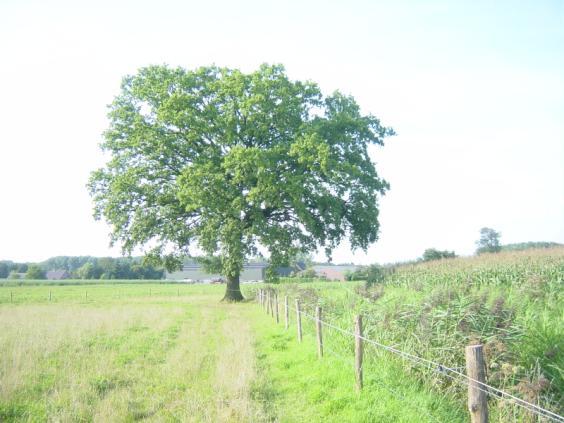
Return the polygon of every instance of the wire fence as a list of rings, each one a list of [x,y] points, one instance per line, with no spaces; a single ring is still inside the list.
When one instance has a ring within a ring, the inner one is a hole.
[[[169,297],[188,297],[194,294],[196,289],[206,290],[212,285],[223,292],[230,291],[239,293],[242,291],[227,289],[223,285],[215,284],[198,285],[182,283],[174,283],[167,286],[163,283],[151,283],[132,281],[117,281],[119,282],[104,283],[62,284],[48,283],[42,286],[37,284],[17,286],[7,288],[0,283],[0,304],[18,304],[51,302],[72,301],[81,303],[113,300],[126,298]]]
[[[454,383],[468,388],[469,396],[473,392],[477,391],[495,399],[504,401],[525,411],[531,416],[535,416],[540,421],[552,421],[564,423],[564,417],[556,413],[488,384],[483,380],[479,380],[464,373],[462,368],[449,366],[416,355],[402,350],[396,346],[387,345],[365,336],[361,333],[357,333],[339,326],[336,322],[326,318],[319,319],[309,311],[319,307],[318,303],[313,301],[300,301],[296,303],[296,298],[289,300],[286,296],[286,301],[295,319],[300,331],[303,331],[301,320],[302,316],[311,323],[310,331],[316,331],[318,327],[328,329],[342,337],[342,344],[352,345],[351,340],[360,340],[365,344],[372,347],[376,350],[388,353],[419,368],[423,368],[449,380]],[[278,293],[271,289],[267,290],[258,289],[257,300],[266,310],[272,314],[272,307],[278,307]],[[349,366],[353,362],[352,357],[348,359],[329,345],[326,335],[322,340],[318,334],[318,342],[323,342],[322,348]],[[379,385],[399,401],[404,401],[405,397],[399,392],[380,380],[375,380]],[[487,421],[487,401],[479,406],[486,408],[485,412],[486,420],[472,417],[472,422],[478,422]],[[439,421],[434,415],[422,408],[417,408],[433,421]],[[324,311],[324,316],[332,315],[326,311],[337,311],[328,307]],[[289,313],[284,309],[285,314]]]

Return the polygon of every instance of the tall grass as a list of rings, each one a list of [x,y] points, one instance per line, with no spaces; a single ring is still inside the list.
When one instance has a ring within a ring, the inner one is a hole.
[[[464,369],[464,346],[481,342],[484,346],[488,369],[488,382],[528,401],[562,414],[564,410],[564,304],[562,295],[564,286],[564,248],[549,249],[483,255],[478,257],[450,259],[400,267],[390,274],[382,284],[367,288],[360,285],[319,283],[299,285],[280,285],[280,289],[292,296],[301,298],[306,312],[311,313],[316,304],[324,305],[326,319],[344,328],[351,328],[354,313],[363,313],[367,336],[377,341],[454,368]],[[464,404],[465,387],[435,372],[403,362],[401,367],[417,381],[442,392],[455,403]],[[532,417],[504,401],[491,398],[493,419],[501,421],[525,421]],[[340,352],[350,354],[352,340],[342,340],[334,347]],[[381,359],[396,361],[389,353],[378,353]]]

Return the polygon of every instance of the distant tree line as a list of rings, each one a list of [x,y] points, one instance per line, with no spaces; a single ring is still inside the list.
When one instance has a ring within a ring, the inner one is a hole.
[[[29,264],[27,263],[18,263],[11,261],[0,261],[0,279],[5,278],[18,278],[22,275],[24,275],[28,272]]]
[[[552,242],[524,242],[520,243],[514,243],[510,244],[502,245],[501,250],[504,251],[518,251],[530,249],[537,249],[548,248],[559,247],[564,246],[563,244]]]
[[[164,269],[145,262],[142,257],[130,257],[122,258],[82,256],[57,256],[40,263],[16,262],[5,260],[0,262],[0,279],[45,279],[48,271],[57,270],[66,270],[73,279],[162,279],[164,275]],[[442,250],[430,248],[425,250],[421,258],[412,261],[391,264],[382,266],[378,264],[367,266],[361,266],[355,271],[347,272],[346,280],[363,280],[378,283],[397,266],[402,265],[457,257],[454,251]],[[480,240],[476,241],[477,247],[476,254],[481,254],[486,252],[515,251],[537,248],[550,248],[564,245],[553,242],[526,242],[501,245],[500,240],[500,233],[490,228],[482,228],[480,232]],[[315,278],[316,274],[312,267],[315,264],[329,264],[314,261],[310,254],[299,253],[286,264],[292,269],[292,276],[303,278]],[[201,264],[201,259],[186,257],[184,263]],[[267,262],[268,260],[262,256],[256,256],[248,262]]]
[[[480,238],[476,243],[477,247],[476,254],[489,253],[496,253],[502,251],[519,251],[531,249],[537,249],[559,247],[564,245],[554,242],[525,242],[502,245],[500,239],[502,234],[491,228],[484,227],[480,231]]]
[[[11,261],[0,261],[0,278],[8,278],[17,279],[21,278],[30,279],[45,279],[48,271],[59,270],[64,270],[68,272],[72,278],[81,279],[162,279],[164,275],[164,269],[152,265],[144,262],[142,258],[136,257],[117,258],[107,257],[100,258],[89,256],[61,256],[52,258],[40,263],[18,263]]]

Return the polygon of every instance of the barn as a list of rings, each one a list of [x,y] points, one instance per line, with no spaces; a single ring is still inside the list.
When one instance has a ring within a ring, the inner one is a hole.
[[[200,264],[189,262],[184,264],[181,270],[173,272],[167,272],[165,278],[168,280],[202,282],[209,282],[222,279],[222,275],[207,273]],[[249,263],[244,265],[243,271],[241,272],[240,279],[241,282],[257,281],[263,281],[265,278],[265,272],[268,265],[267,263]]]

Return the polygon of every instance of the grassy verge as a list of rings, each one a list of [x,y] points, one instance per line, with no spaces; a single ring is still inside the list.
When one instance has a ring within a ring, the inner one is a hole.
[[[317,304],[324,308],[324,320],[352,331],[352,317],[359,312],[364,316],[366,336],[376,341],[442,364],[451,368],[464,369],[464,346],[472,344],[483,343],[486,356],[488,383],[527,401],[562,415],[564,411],[564,344],[564,304],[563,300],[564,276],[564,248],[493,254],[463,259],[454,259],[399,267],[380,284],[367,289],[361,284],[336,283],[282,284],[274,287],[283,295],[300,298],[305,311],[312,315]],[[389,354],[386,359],[393,368],[395,362],[403,369],[399,373],[432,388],[455,404],[465,404],[466,388],[463,384],[454,383],[439,372],[403,362]],[[491,421],[533,421],[535,417],[506,401],[490,396]],[[343,353],[350,350],[350,345],[342,341],[335,344],[336,351]]]
[[[294,324],[287,332],[281,324],[277,324],[260,310],[253,310],[251,316],[257,336],[257,348],[260,383],[255,385],[254,396],[257,401],[266,404],[265,414],[270,416],[276,422],[433,422],[440,421],[449,422],[466,421],[464,410],[406,375],[399,365],[391,363],[383,357],[366,361],[364,368],[365,376],[365,387],[359,394],[355,389],[352,347],[348,351],[338,350],[336,343],[342,342],[337,335],[327,333],[325,341],[325,356],[318,360],[313,325],[304,320],[304,338],[302,343],[297,342]]]

